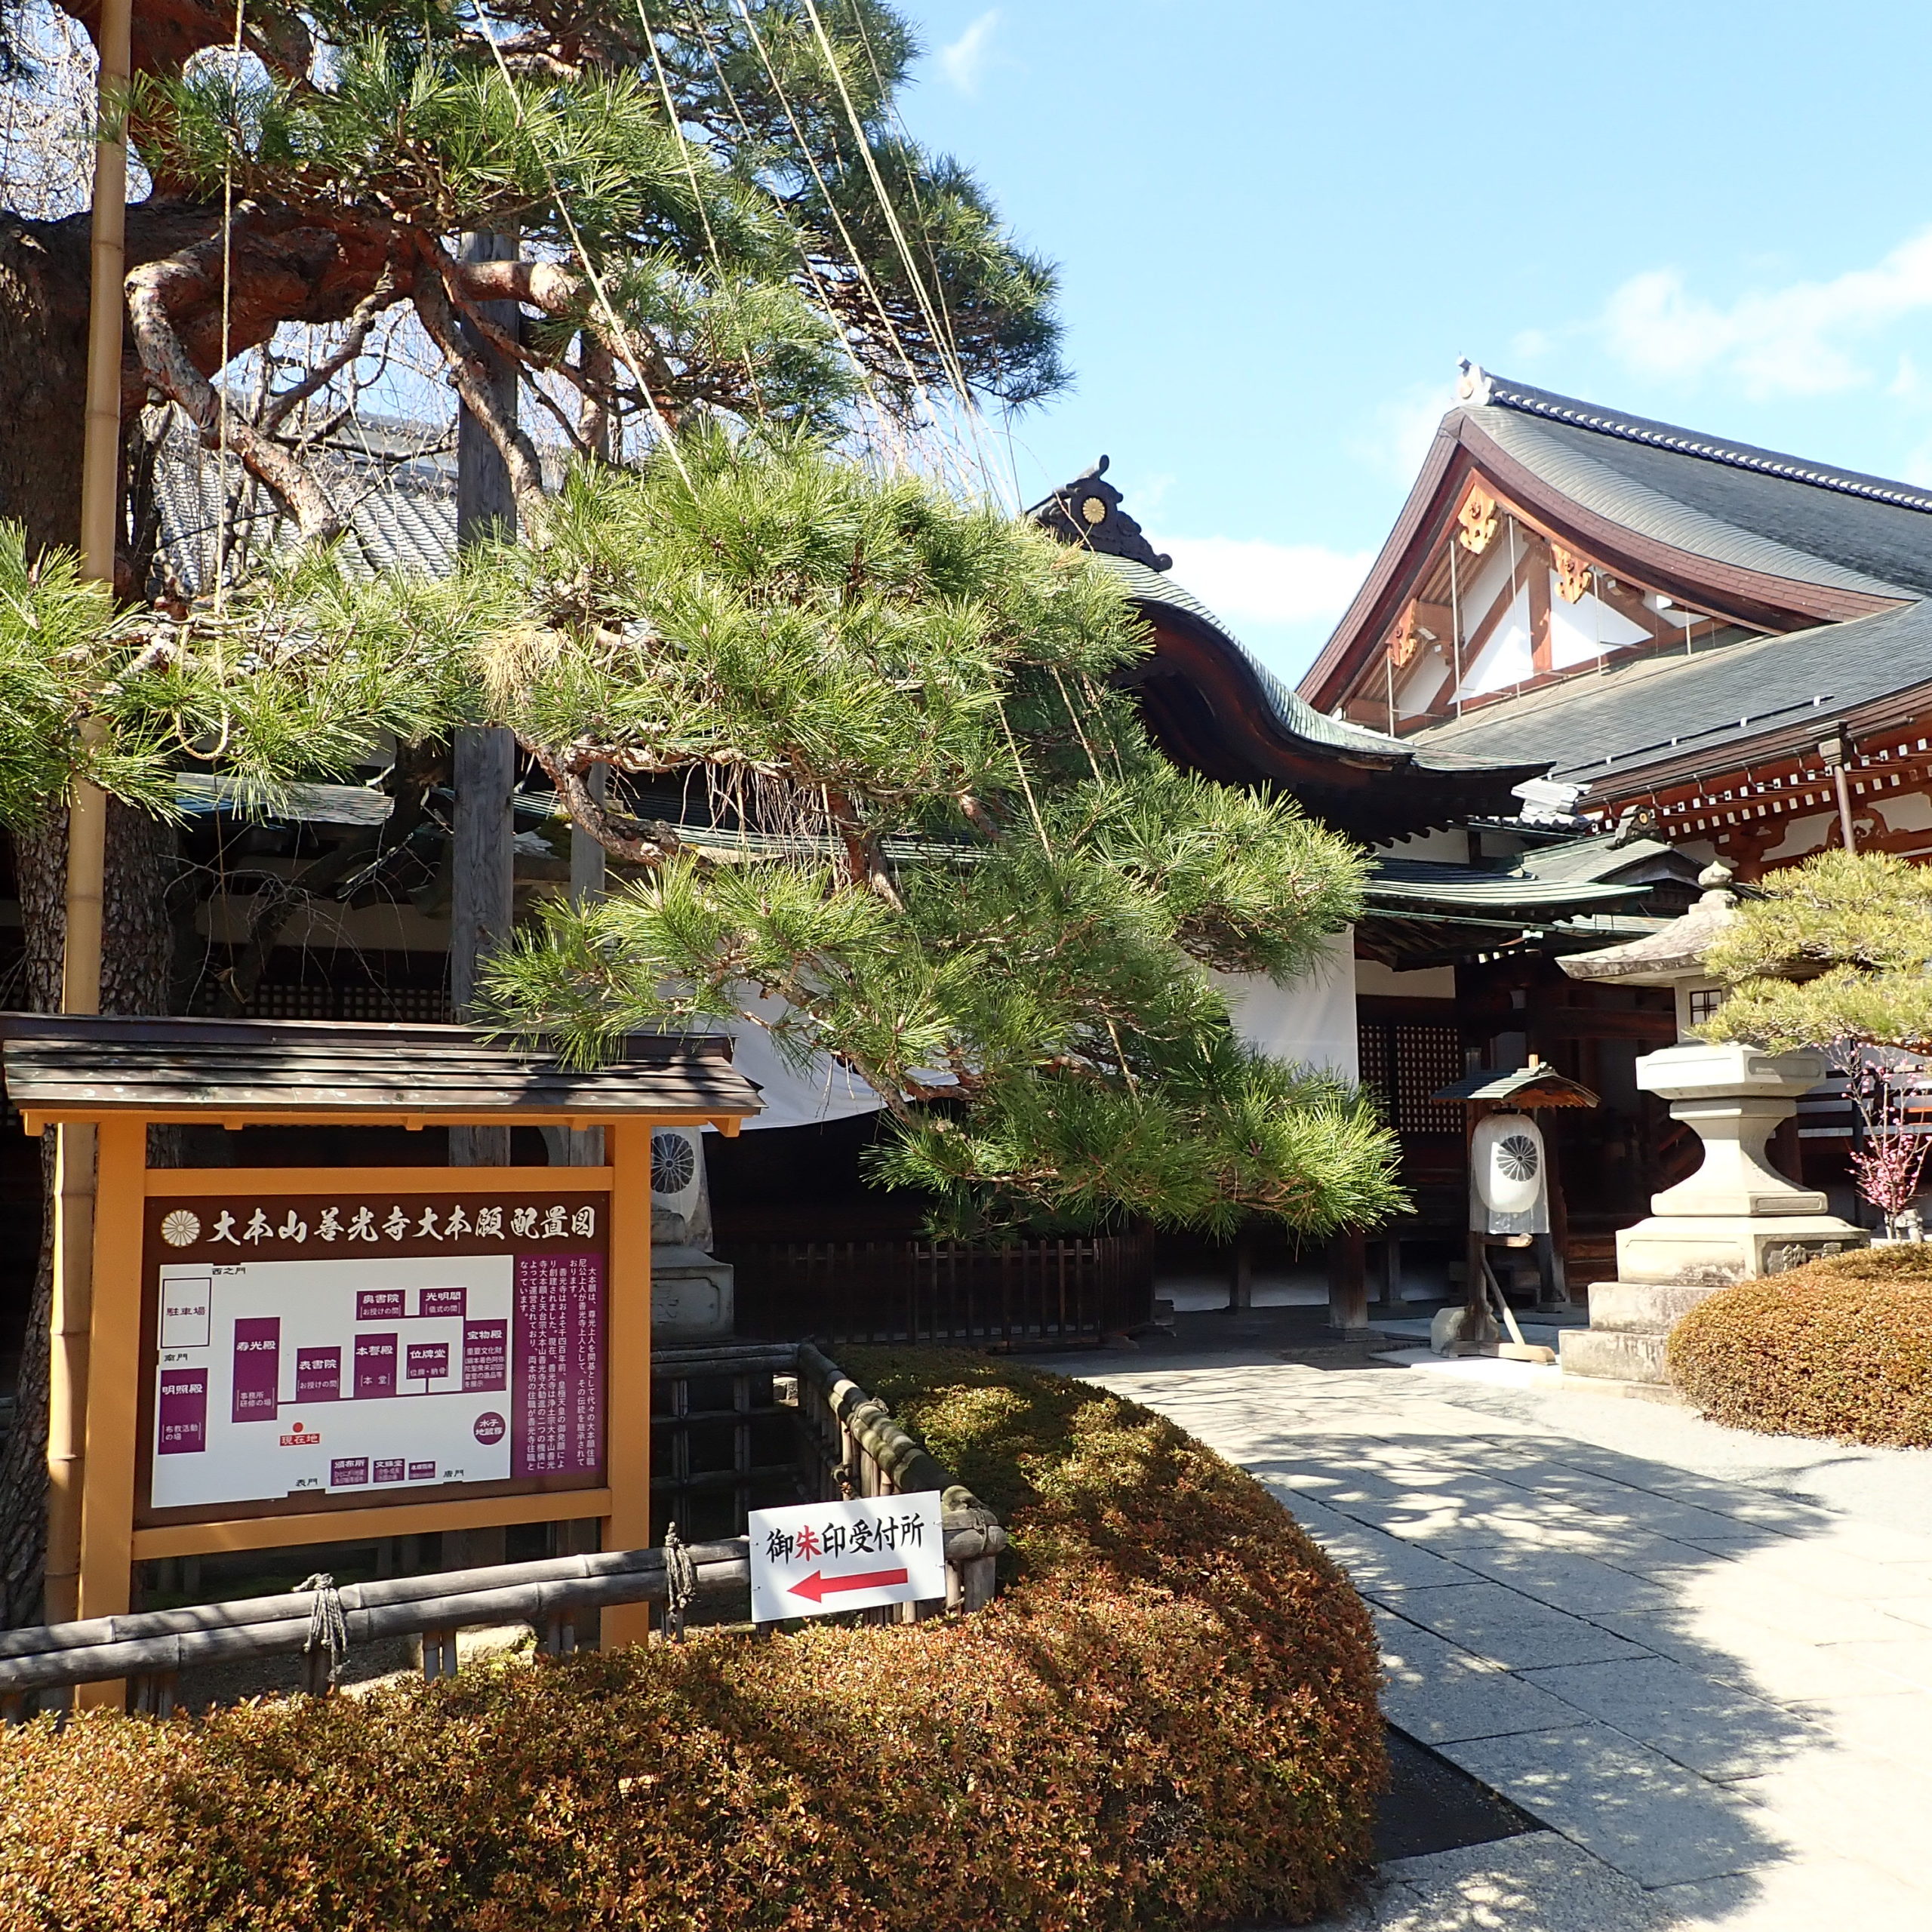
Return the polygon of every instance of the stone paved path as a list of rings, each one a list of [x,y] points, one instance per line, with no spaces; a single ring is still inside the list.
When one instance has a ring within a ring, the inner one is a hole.
[[[1390,1719],[1531,1813],[1549,1832],[1395,1865],[1349,1927],[1386,1932],[1554,1932],[1720,1926],[1729,1932],[1932,1932],[1932,1523],[1921,1509],[1932,1454],[1765,1443],[1666,1409],[1559,1391],[1536,1371],[1423,1361],[1327,1371],[1261,1353],[1152,1360],[1111,1355],[1055,1363],[1161,1410],[1262,1479],[1351,1574],[1374,1610],[1383,1639]]]

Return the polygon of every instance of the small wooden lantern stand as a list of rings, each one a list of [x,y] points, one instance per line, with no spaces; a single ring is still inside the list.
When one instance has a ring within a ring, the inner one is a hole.
[[[1473,1144],[1477,1124],[1485,1117],[1502,1112],[1532,1112],[1558,1108],[1595,1108],[1601,1103],[1596,1094],[1532,1056],[1527,1066],[1506,1073],[1481,1069],[1432,1096],[1436,1102],[1459,1102],[1464,1108],[1466,1164],[1473,1168]],[[1567,1227],[1560,1175],[1552,1149],[1546,1142],[1546,1186],[1551,1232],[1531,1237],[1537,1258],[1540,1286],[1540,1300],[1561,1303],[1567,1300],[1559,1244]],[[1485,1280],[1490,1272],[1487,1252],[1493,1238],[1472,1226],[1467,1232],[1466,1306],[1472,1312],[1488,1308]]]

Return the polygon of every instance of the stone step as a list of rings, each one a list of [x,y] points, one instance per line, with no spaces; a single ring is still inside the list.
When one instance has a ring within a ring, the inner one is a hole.
[[[1718,1291],[1714,1285],[1650,1284],[1614,1281],[1592,1284],[1589,1290],[1589,1325],[1593,1331],[1663,1334],[1688,1312]]]
[[[1555,1385],[1561,1392],[1597,1398],[1614,1398],[1643,1401],[1657,1404],[1684,1407],[1690,1406],[1680,1391],[1670,1384],[1630,1381],[1594,1376],[1564,1375]]]
[[[1558,1340],[1561,1364],[1565,1377],[1594,1377],[1668,1386],[1664,1335],[1592,1329],[1564,1331]]]

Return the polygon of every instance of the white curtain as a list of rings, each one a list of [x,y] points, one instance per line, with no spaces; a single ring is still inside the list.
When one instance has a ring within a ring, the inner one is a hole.
[[[1345,929],[1324,939],[1321,955],[1309,973],[1285,985],[1260,974],[1214,975],[1229,1001],[1238,1033],[1249,1044],[1276,1058],[1337,1073],[1352,1082],[1359,1078],[1352,929]]]
[[[1213,975],[1228,998],[1237,1031],[1247,1041],[1277,1058],[1337,1073],[1352,1081],[1358,1078],[1352,931],[1346,929],[1324,940],[1321,955],[1311,972],[1284,986],[1260,974]],[[748,1022],[733,1028],[735,1069],[759,1088],[764,1111],[743,1123],[747,1131],[815,1124],[878,1111],[884,1103],[866,1082],[826,1055],[817,1055],[801,1070],[781,1057],[764,1026]],[[775,1018],[783,1010],[781,1001],[760,1001],[758,1010]]]
[[[878,1094],[866,1081],[826,1054],[817,1054],[801,1069],[782,1057],[764,1026],[748,1020],[729,1029],[734,1039],[734,1069],[758,1088],[764,1111],[743,1122],[746,1131],[816,1124],[878,1111],[884,1105]],[[775,1022],[785,1010],[784,1002],[774,998],[750,1001],[754,1009]]]

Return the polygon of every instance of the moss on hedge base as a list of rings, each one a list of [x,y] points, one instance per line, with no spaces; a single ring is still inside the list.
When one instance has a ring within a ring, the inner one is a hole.
[[[1670,1373],[1680,1390],[1712,1420],[1761,1432],[1799,1435],[1874,1445],[1932,1447],[1932,1245],[1856,1251],[1771,1278],[1746,1281],[1720,1291],[1694,1309],[1672,1331],[1668,1348]]]
[[[1303,1921],[1336,1904],[1368,1857],[1373,1797],[1383,1776],[1374,1642],[1364,1607],[1344,1578],[1260,1486],[1161,1418],[1090,1386],[962,1355],[849,1352],[845,1361],[1012,1525],[1015,1578],[992,1607],[971,1618],[883,1629],[814,1628],[769,1642],[699,1632],[682,1645],[469,1669],[452,1681],[386,1688],[367,1697],[268,1703],[164,1724],[106,1715],[25,1727],[0,1746],[0,1924],[8,1928],[368,1928],[368,1932],[566,1932],[592,1927],[878,1932],[1190,1927],[1260,1916]]]

